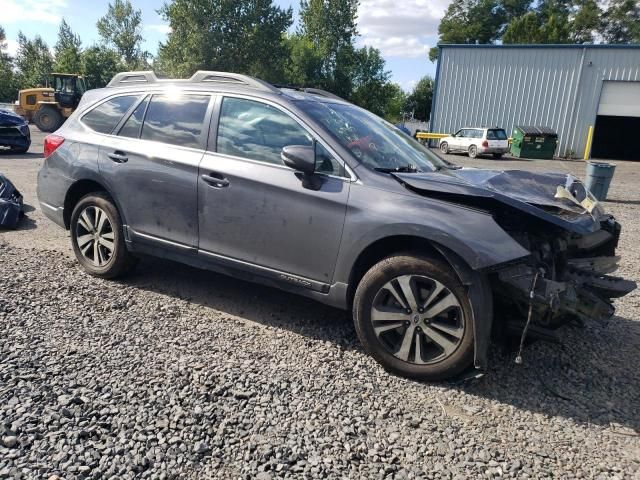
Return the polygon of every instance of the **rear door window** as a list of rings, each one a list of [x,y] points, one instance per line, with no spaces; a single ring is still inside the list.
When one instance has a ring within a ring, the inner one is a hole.
[[[507,140],[507,135],[504,129],[489,129],[487,132],[487,139],[490,140]]]
[[[137,100],[140,97],[136,95],[128,95],[113,98],[101,104],[83,116],[82,121],[86,126],[97,132],[107,134],[111,133],[123,116]]]
[[[142,129],[141,138],[147,140],[179,146],[194,148],[201,148],[202,143],[201,138],[204,131],[204,122],[210,99],[210,95],[154,95],[149,104]]]

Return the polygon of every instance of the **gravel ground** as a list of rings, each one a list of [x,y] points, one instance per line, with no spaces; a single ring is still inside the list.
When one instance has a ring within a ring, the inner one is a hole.
[[[515,366],[512,354],[495,349],[491,356],[492,371],[480,379],[448,384],[425,384],[388,375],[360,349],[349,315],[293,295],[164,261],[144,261],[131,277],[113,283],[84,275],[72,258],[68,238],[34,208],[20,230],[0,234],[0,478],[256,478],[262,480],[270,478],[640,478],[640,296],[637,292],[617,302],[618,312],[608,325],[568,329],[562,347],[537,343],[525,349],[525,365]],[[620,163],[607,206],[624,225],[620,248],[623,275],[638,280],[640,267],[640,164]],[[35,208],[35,176],[41,159],[0,156],[0,170],[14,180]],[[499,166],[507,168],[546,168],[582,173],[584,163],[502,161]],[[457,158],[458,163],[496,166],[497,161]]]

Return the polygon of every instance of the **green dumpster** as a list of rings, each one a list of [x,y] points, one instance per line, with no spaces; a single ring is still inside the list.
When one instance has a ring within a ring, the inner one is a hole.
[[[557,133],[548,127],[524,126],[515,126],[512,134],[511,153],[514,157],[538,159],[552,159],[556,150],[558,139]]]

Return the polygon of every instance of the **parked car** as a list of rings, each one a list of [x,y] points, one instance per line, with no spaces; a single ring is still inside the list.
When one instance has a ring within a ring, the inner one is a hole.
[[[16,153],[26,153],[30,147],[31,141],[30,132],[28,124],[24,119],[12,111],[0,109],[0,147],[5,147]]]
[[[447,154],[451,152],[467,152],[470,158],[475,158],[479,155],[488,154],[492,154],[495,159],[501,159],[503,154],[509,152],[509,146],[508,137],[504,129],[498,128],[490,128],[464,127],[454,134],[443,138],[439,142],[439,147],[442,153]]]
[[[614,310],[610,299],[627,294],[636,284],[605,275],[615,269],[620,225],[595,201],[579,180],[569,175],[463,169],[439,159],[426,148],[384,120],[321,89],[279,88],[244,75],[199,71],[189,80],[158,80],[152,72],[119,73],[106,88],[87,92],[74,115],[56,132],[45,139],[45,160],[38,177],[38,197],[44,213],[69,232],[78,263],[91,275],[111,279],[134,269],[139,254],[158,256],[281,288],[352,312],[357,333],[365,349],[389,371],[416,378],[435,380],[457,375],[473,366],[486,369],[491,333],[511,332],[543,336],[572,318],[609,318]]]

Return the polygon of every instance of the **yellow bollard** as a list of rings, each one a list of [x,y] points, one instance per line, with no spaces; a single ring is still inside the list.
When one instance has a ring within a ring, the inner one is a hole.
[[[588,135],[584,153],[584,158],[582,158],[586,161],[589,160],[590,156],[591,148],[593,133],[593,126],[589,126]]]

